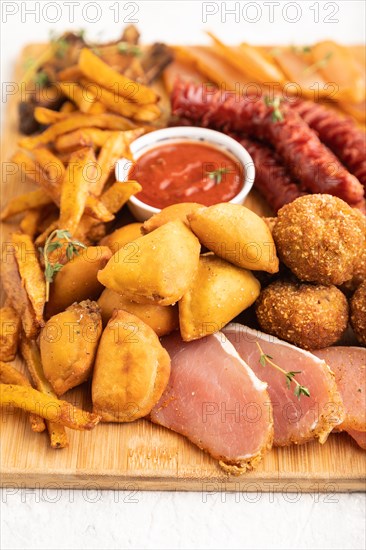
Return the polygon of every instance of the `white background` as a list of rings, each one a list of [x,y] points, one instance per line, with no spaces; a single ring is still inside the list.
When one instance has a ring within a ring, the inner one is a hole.
[[[256,495],[242,493],[207,495],[199,493],[129,493],[105,491],[16,490],[4,489],[0,503],[1,521],[1,548],[64,549],[93,548],[259,548],[361,549],[365,547],[365,499],[363,494],[310,495],[272,494],[267,493]],[[363,1],[353,1],[237,2],[239,13],[225,15],[225,9],[235,8],[235,2],[210,2],[210,7],[199,1],[168,1],[162,2],[144,1],[135,3],[138,12],[130,18],[136,19],[144,41],[166,41],[172,43],[207,43],[204,31],[211,29],[227,42],[282,43],[306,44],[319,39],[333,38],[345,43],[360,43],[365,41],[365,5]],[[3,81],[11,81],[13,64],[25,43],[47,40],[50,30],[61,31],[68,28],[86,29],[88,37],[95,39],[115,38],[120,35],[123,22],[136,8],[119,1],[119,13],[116,12],[116,2],[98,1],[99,9],[85,4],[98,4],[81,0],[73,2],[76,17],[72,23],[67,3],[62,1],[23,2],[2,0],[1,67]],[[207,16],[207,22],[203,23],[204,13],[209,10],[217,12]],[[299,17],[297,22],[285,21]],[[36,15],[28,12],[36,8]]]

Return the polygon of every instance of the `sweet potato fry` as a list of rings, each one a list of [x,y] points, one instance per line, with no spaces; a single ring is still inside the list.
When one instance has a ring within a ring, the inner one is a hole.
[[[115,182],[106,192],[101,195],[101,200],[108,210],[113,213],[117,213],[127,202],[129,198],[142,190],[141,186],[137,181],[131,180],[132,181],[119,182]]]
[[[21,322],[19,317],[13,307],[9,304],[0,309],[0,361],[6,362],[11,361],[15,358],[17,352],[19,337],[20,336]]]
[[[31,302],[25,289],[20,275],[13,244],[10,242],[3,246],[2,269],[2,280],[5,291],[13,307],[22,321],[24,331],[29,338],[36,338],[40,328],[37,322],[35,313]]]
[[[80,54],[78,66],[84,75],[90,80],[111,91],[128,99],[133,102],[144,104],[156,103],[159,100],[157,94],[151,89],[145,86],[127,78],[113,69],[105,63],[89,49],[83,48]]]
[[[137,129],[125,132],[116,133],[107,140],[101,149],[98,158],[98,164],[100,176],[91,189],[92,193],[98,196],[102,193],[104,186],[113,170],[118,159],[125,157],[130,158],[129,145],[138,137],[144,133],[143,128],[137,128]]]
[[[26,364],[33,383],[37,390],[45,394],[55,398],[56,397],[50,385],[44,375],[39,348],[36,341],[27,339],[24,335],[22,336],[20,348],[22,356]],[[65,428],[61,425],[50,421],[46,421],[47,427],[49,434],[51,447],[56,449],[59,448],[64,448],[68,446],[68,440]]]
[[[220,55],[224,57],[228,63],[235,67],[239,71],[245,74],[243,76],[248,76],[258,82],[270,82],[283,83],[285,80],[285,76],[281,70],[272,63],[267,60],[264,55],[253,47],[243,43],[236,47],[226,45],[221,41],[212,33],[206,33],[211,37],[214,42],[214,47]]]
[[[14,247],[15,255],[22,283],[26,291],[33,308],[35,314],[35,318],[40,327],[43,325],[43,313],[45,302],[46,292],[45,279],[38,258],[36,249],[32,240],[28,235],[19,233],[12,233],[12,243]]]
[[[354,103],[359,103],[365,99],[365,76],[357,63],[348,49],[340,44],[330,40],[314,44],[311,49],[311,54],[314,65],[318,66],[320,71],[327,82],[334,83],[339,86],[339,98]]]
[[[1,211],[0,219],[4,221],[14,216],[24,212],[30,209],[39,207],[47,205],[52,203],[52,198],[43,191],[41,189],[33,191],[20,195],[19,195],[10,200],[2,212]]]
[[[0,383],[7,384],[13,384],[21,386],[26,386],[31,387],[31,385],[27,378],[20,372],[10,365],[0,361]],[[43,418],[33,413],[30,413],[29,418],[31,426],[32,431],[39,433],[44,431],[46,428]]]
[[[90,92],[94,94],[94,102],[96,103],[98,99],[108,110],[128,118],[131,118],[137,121],[147,122],[151,122],[159,118],[161,112],[155,103],[143,105],[137,103],[133,103],[125,98],[117,94],[115,91],[113,92],[95,84],[92,85],[95,87],[95,92]],[[87,90],[91,83],[85,80],[81,81]]]
[[[80,128],[95,127],[110,130],[128,130],[136,127],[130,120],[117,115],[106,113],[91,115],[77,112],[67,115],[67,118],[60,120],[48,128],[41,134],[34,136],[22,138],[19,142],[19,146],[27,150],[31,150],[40,145],[49,143],[55,140],[58,136]]]
[[[40,415],[47,420],[58,423],[75,430],[92,430],[99,422],[101,417],[99,415],[82,410],[75,407],[66,401],[60,400],[44,394],[30,387],[6,384],[0,384],[0,405],[4,406],[8,405],[12,405],[23,410]]]
[[[95,157],[92,148],[83,148],[73,153],[67,168],[62,185],[60,204],[60,220],[59,224],[61,228],[66,229],[73,235],[77,227],[84,212],[89,190],[96,180],[96,172]]]

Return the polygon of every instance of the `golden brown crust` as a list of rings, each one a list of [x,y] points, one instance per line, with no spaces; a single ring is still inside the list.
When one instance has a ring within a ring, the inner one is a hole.
[[[350,301],[350,321],[358,342],[366,346],[366,281],[360,285],[352,297]]]
[[[365,245],[365,224],[366,218],[339,198],[328,195],[314,195],[302,196],[279,210],[277,220],[273,230],[273,235],[280,258],[293,272],[302,281],[316,282],[320,284],[339,285],[351,279],[356,268],[360,252]]]
[[[276,281],[263,290],[256,303],[256,311],[258,320],[264,332],[271,334],[305,349],[320,349],[336,343],[346,329],[348,321],[348,306],[346,298],[341,291],[334,286],[327,287],[319,285],[302,284],[290,282]]]

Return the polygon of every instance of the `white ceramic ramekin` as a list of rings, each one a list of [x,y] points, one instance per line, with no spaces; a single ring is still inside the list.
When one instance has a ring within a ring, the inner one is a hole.
[[[232,138],[220,132],[204,128],[190,127],[173,127],[154,131],[144,135],[133,142],[130,147],[133,157],[135,161],[146,152],[156,147],[173,142],[182,142],[186,141],[204,144],[211,145],[226,152],[231,156],[235,157],[242,166],[243,170],[243,184],[241,190],[230,202],[236,204],[242,204],[253,186],[255,175],[255,170],[252,158],[244,147]],[[129,199],[128,205],[135,218],[139,221],[144,221],[161,210],[145,203],[134,196]],[[128,180],[128,175],[132,162],[124,158],[118,161],[116,165],[116,177],[117,181],[124,181]]]

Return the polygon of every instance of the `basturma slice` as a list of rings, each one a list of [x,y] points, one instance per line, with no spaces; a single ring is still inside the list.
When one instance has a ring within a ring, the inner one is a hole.
[[[363,449],[366,449],[366,349],[359,347],[334,346],[325,349],[314,351],[315,355],[326,362],[334,373],[337,385],[345,407],[345,419],[338,429],[347,431]]]
[[[275,337],[236,323],[231,323],[222,330],[244,361],[251,367],[257,376],[268,384],[268,391],[272,403],[274,423],[274,445],[281,446],[304,443],[317,437],[320,443],[324,443],[332,429],[343,421],[344,415],[344,407],[336,385],[334,376],[326,363],[309,352],[296,347]],[[260,353],[257,342],[265,354],[269,355],[276,364],[286,371],[302,371],[294,377],[300,384],[308,388],[310,392],[310,398],[302,394],[300,399],[294,395],[295,383],[292,381],[290,388],[287,387],[285,375],[266,362],[264,367],[260,362]]]
[[[273,432],[272,410],[265,383],[261,382],[238,355],[233,347],[219,331],[218,333],[192,342],[183,342],[178,332],[162,339],[162,343],[169,353],[171,360],[171,376],[167,387],[160,400],[151,412],[150,418],[154,422],[182,434],[219,461],[222,468],[231,473],[237,475],[255,467],[272,444]]]

